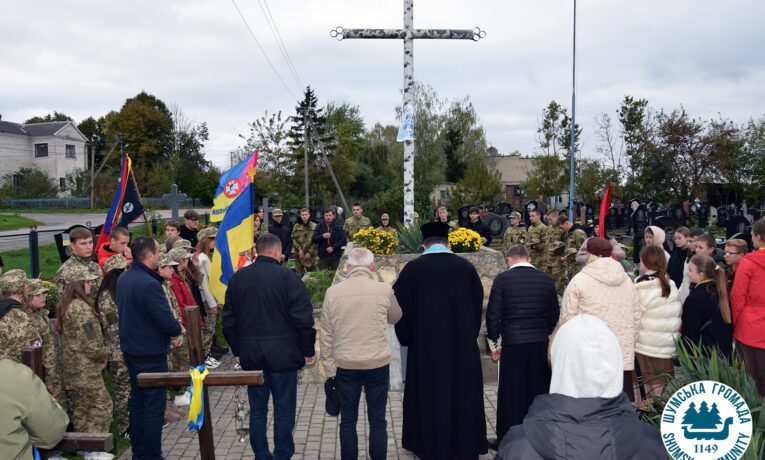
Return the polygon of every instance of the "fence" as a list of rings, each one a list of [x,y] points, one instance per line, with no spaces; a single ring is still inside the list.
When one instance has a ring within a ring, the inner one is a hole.
[[[90,208],[90,198],[66,197],[68,198],[48,198],[16,199],[6,199],[2,200],[3,206],[12,209],[26,210],[43,209]],[[148,197],[143,197],[141,200],[144,206],[148,208],[152,208],[169,207],[168,203],[164,198]],[[201,200],[191,198],[187,198],[179,203],[179,207],[193,207],[199,205]]]

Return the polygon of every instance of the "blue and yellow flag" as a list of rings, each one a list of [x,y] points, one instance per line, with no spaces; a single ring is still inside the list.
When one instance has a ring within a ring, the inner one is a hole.
[[[220,223],[216,239],[216,248],[213,254],[210,276],[210,291],[219,303],[223,304],[225,300],[225,294],[229,279],[233,276],[238,262],[239,254],[253,247],[254,231],[254,189],[253,184],[257,159],[257,151],[254,151],[247,159],[222,175],[216,196],[211,216],[211,221],[215,221],[214,217],[217,209]]]

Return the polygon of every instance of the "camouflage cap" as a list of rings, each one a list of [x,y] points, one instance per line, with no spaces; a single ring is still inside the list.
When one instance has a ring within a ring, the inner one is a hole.
[[[192,248],[191,242],[188,240],[184,239],[180,238],[182,239],[179,239],[173,243],[173,248],[171,249],[183,248],[187,249]]]
[[[170,266],[177,266],[179,263],[174,260],[173,259],[170,255],[169,253],[166,253],[161,255],[158,264],[159,267]]]
[[[115,269],[122,269],[126,268],[129,264],[128,260],[124,256],[120,254],[116,254],[106,259],[103,264],[103,269],[105,273],[107,273]]]
[[[166,254],[175,262],[179,263],[185,258],[190,258],[191,254],[184,248],[174,248]]]
[[[26,275],[24,271],[19,269],[13,269],[3,273],[0,277],[0,291],[6,294],[10,294],[23,292],[26,282]]]
[[[381,216],[381,220],[386,219],[390,220],[389,219],[389,215],[387,213],[383,213]]]
[[[521,217],[521,216],[520,212],[516,211],[514,211],[510,213],[510,218],[516,218],[520,219]]]
[[[86,267],[79,265],[75,265],[63,272],[63,279],[66,284],[78,281],[90,281],[98,279],[98,276],[89,271]]]
[[[217,229],[216,228],[212,226],[208,226],[208,227],[202,229],[197,233],[197,237],[200,241],[201,240],[205,238],[215,238],[217,233]]]
[[[26,291],[28,295],[33,296],[47,294],[48,288],[43,285],[41,279],[34,278],[26,280]]]
[[[274,208],[272,212],[272,216],[282,216],[283,214],[282,210],[279,208]]]

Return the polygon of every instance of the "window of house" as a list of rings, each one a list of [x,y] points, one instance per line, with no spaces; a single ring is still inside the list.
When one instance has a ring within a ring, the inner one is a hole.
[[[65,154],[66,158],[70,158],[75,159],[76,157],[75,146],[73,145],[66,145],[65,148]]]
[[[65,191],[66,189],[66,179],[64,178],[60,178],[59,181],[59,187],[61,191]]]
[[[46,143],[43,143],[39,144],[35,144],[35,157],[37,158],[44,157],[48,157],[48,144]]]
[[[12,176],[13,185],[14,189],[18,190],[20,188],[23,186],[23,177],[21,174],[15,173]]]
[[[447,198],[447,191],[445,190],[440,190],[440,197],[443,201],[444,200]]]

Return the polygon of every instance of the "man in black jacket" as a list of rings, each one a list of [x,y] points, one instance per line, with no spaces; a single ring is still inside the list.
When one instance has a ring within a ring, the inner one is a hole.
[[[514,246],[507,251],[508,270],[498,275],[493,282],[486,314],[486,324],[493,360],[499,360],[501,355],[498,395],[497,422],[497,439],[501,439],[510,427],[522,422],[536,395],[548,393],[551,375],[547,360],[548,338],[558,322],[560,308],[553,278],[531,265],[527,250],[522,246]]]
[[[347,243],[346,235],[341,226],[336,221],[335,211],[330,208],[324,211],[324,221],[317,226],[312,238],[313,243],[318,245],[319,268],[325,270],[329,269],[334,271],[338,268],[339,262],[342,255],[342,249]]]
[[[192,248],[196,248],[198,242],[197,233],[199,229],[199,214],[195,210],[191,209],[184,212],[184,223],[180,226],[180,230],[179,234],[181,238],[185,239],[191,242]]]
[[[287,224],[282,223],[283,213],[281,209],[275,208],[272,212],[272,221],[268,228],[269,233],[278,237],[281,242],[281,258],[279,262],[286,263],[292,250],[292,243],[291,230]]]
[[[280,239],[267,233],[258,239],[258,257],[253,264],[241,269],[230,278],[226,293],[225,305],[222,310],[223,332],[234,354],[244,370],[263,370],[265,383],[261,386],[249,386],[248,393],[251,413],[250,432],[250,442],[256,458],[290,458],[294,453],[293,431],[296,409],[297,373],[304,365],[313,365],[315,358],[314,344],[315,336],[312,306],[304,285],[293,271],[279,264],[282,248]],[[266,436],[268,402],[270,395],[274,400],[274,457],[271,453]]]
[[[473,206],[469,210],[469,215],[470,221],[466,223],[465,228],[472,230],[476,232],[485,240],[483,243],[484,246],[489,246],[492,240],[491,232],[487,224],[480,220],[480,211],[478,207]]]
[[[167,355],[169,348],[183,346],[181,325],[173,316],[161,285],[163,279],[154,270],[161,254],[159,245],[152,237],[140,237],[133,242],[132,249],[134,260],[130,268],[118,278],[116,292],[119,320],[120,347],[130,377],[131,391],[129,401],[129,431],[134,458],[158,460],[162,458],[161,440],[166,404],[166,388],[138,388],[137,375],[143,372],[168,372]],[[172,337],[180,338],[171,344]]]

